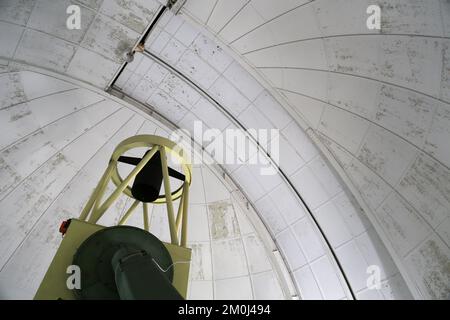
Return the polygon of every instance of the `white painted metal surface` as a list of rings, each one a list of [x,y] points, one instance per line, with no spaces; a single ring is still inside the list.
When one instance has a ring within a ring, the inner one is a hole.
[[[0,74],[0,79],[14,79],[14,90],[19,94],[0,110],[4,128],[9,134],[1,134],[0,179],[1,183],[0,206],[0,299],[32,299],[61,240],[58,228],[62,221],[72,217],[77,217],[105,168],[112,151],[119,142],[135,134],[150,134],[169,135],[167,127],[132,110],[129,105],[123,105],[97,93],[45,75],[27,71]],[[273,265],[270,248],[260,239],[261,229],[258,233],[248,217],[252,213],[242,207],[238,198],[232,195],[236,188],[222,182],[217,176],[215,169],[206,165],[194,166],[190,206],[189,245],[193,250],[189,288],[189,298],[254,299],[281,299],[285,298]],[[165,206],[150,206],[150,231],[164,241],[170,242]],[[99,222],[104,225],[115,225],[133,201],[122,195]],[[142,216],[137,212],[129,221],[130,225],[143,226]],[[107,193],[112,191],[111,184]]]
[[[449,65],[450,9],[446,0],[416,1],[378,1],[382,9],[382,30],[367,30],[366,25],[368,0],[286,0],[216,1],[188,0],[179,17],[167,15],[149,39],[149,49],[200,85],[246,127],[280,127],[281,168],[312,211],[343,267],[357,298],[365,299],[426,298],[449,298],[450,170],[449,123],[450,105]],[[127,8],[119,6],[120,1],[78,1],[87,20],[80,32],[70,33],[64,30],[65,19],[54,14],[70,1],[4,1],[0,16],[0,72],[5,72],[17,61],[59,72],[103,88],[120,66],[123,51],[135,43],[158,7],[157,1],[132,0]],[[253,203],[281,250],[302,298],[348,298],[335,264],[316,227],[293,191],[282,177],[263,178],[249,165],[226,165],[226,169]],[[73,85],[52,80],[36,82],[36,75],[10,73],[1,75],[0,128],[5,148],[47,123],[73,113],[79,125],[66,132],[74,137],[83,129],[95,126],[95,119],[108,116],[117,130],[128,115],[117,104],[116,109],[105,107],[102,97]],[[194,119],[204,120],[206,126],[222,129],[234,126],[231,120],[179,79],[148,59],[136,59],[122,74],[117,84],[139,101],[148,102],[162,114],[181,127],[191,129]],[[15,189],[18,202],[46,181],[34,180],[30,186],[20,183],[38,163],[69,142],[57,140],[62,127],[57,121],[48,131],[56,146],[46,145],[43,138],[36,146],[24,143],[19,151],[32,154],[28,164],[18,167],[17,157],[5,155],[5,179],[0,188],[2,198]],[[382,289],[368,291],[366,270],[369,265],[379,265],[382,271]],[[13,229],[24,226],[24,221],[15,219],[1,225],[5,239],[14,239]],[[83,163],[79,158],[60,174],[62,185]],[[57,110],[42,102],[61,95],[64,107]],[[196,285],[200,294],[211,293],[211,284],[199,281]],[[50,187],[41,202],[46,204],[55,192]],[[28,112],[39,109],[47,116],[29,116]],[[94,103],[104,115],[88,113]],[[213,282],[215,288],[227,288],[227,282]],[[248,280],[243,281],[242,293],[249,292]],[[81,100],[80,111],[70,101]],[[1,252],[14,252],[15,243]],[[343,180],[339,178],[326,159],[331,162]],[[33,219],[38,214],[22,210]],[[8,208],[16,210],[14,200]],[[21,92],[22,83],[28,92]]]
[[[124,60],[124,54],[135,45],[158,9],[160,5],[157,1],[149,0],[119,1],[85,0],[76,1],[64,0],[53,1],[49,0],[14,1],[6,0],[1,3],[0,22],[0,29],[2,45],[0,62],[8,65],[7,59],[24,62],[28,64],[60,72],[103,88],[107,85]],[[77,5],[81,8],[80,29],[69,30],[66,26],[67,15],[66,10],[71,3]]]
[[[394,297],[404,298],[411,297],[404,285],[389,284],[398,274],[398,269],[385,270],[385,264],[393,267],[393,263],[377,236],[367,244],[383,258],[378,260],[363,254],[361,244],[357,244],[357,238],[366,236],[373,228],[362,211],[329,168],[318,151],[295,121],[255,79],[218,45],[208,38],[200,28],[191,25],[180,17],[166,14],[158,25],[147,46],[149,50],[177,69],[214,98],[246,128],[262,129],[279,128],[281,136],[280,168],[289,175],[294,186],[306,201],[335,250],[350,241],[358,248],[349,255],[341,255],[341,259],[350,280],[356,277],[367,279],[367,266],[377,264],[382,269],[383,286],[393,286]],[[317,290],[322,298],[336,299],[349,298],[343,279],[313,221],[294,193],[286,184],[280,175],[268,176],[261,175],[257,166],[249,164],[247,158],[244,165],[224,165],[253,203],[268,227],[285,257],[294,278],[300,268],[307,266],[313,269],[316,289],[308,287],[307,282],[297,280],[297,287],[302,296],[308,297],[307,290]],[[182,128],[188,129],[194,135],[192,121],[204,121],[207,126],[223,130],[234,126],[234,122],[209,101],[194,91],[192,86],[155,60],[144,55],[137,55],[136,60],[123,71],[116,84],[125,93],[149,106]],[[350,232],[347,219],[365,227]],[[357,285],[353,288],[358,297],[368,288],[364,281],[364,286]],[[352,258],[363,262],[359,269],[351,268]],[[337,232],[342,234],[340,242],[335,244],[334,236]],[[190,39],[182,45],[176,38]],[[315,264],[317,259],[321,261],[320,268]],[[311,255],[306,260],[305,255],[309,250]],[[376,297],[393,297],[381,294]],[[183,96],[173,90],[183,91]],[[314,238],[304,236],[310,233]],[[175,48],[170,43],[178,43]],[[386,264],[379,262],[386,260]]]
[[[448,269],[450,254],[448,235],[450,199],[449,116],[450,109],[449,88],[450,3],[444,0],[418,1],[399,0],[374,2],[381,7],[381,30],[369,30],[366,26],[366,10],[374,1],[347,0],[285,1],[256,0],[228,3],[221,0],[206,13],[198,9],[202,0],[191,0],[184,8],[184,14],[202,25],[221,40],[254,72],[270,84],[295,116],[303,122],[304,129],[311,128],[321,139],[316,141],[337,161],[338,171],[342,174],[400,268],[415,298],[449,298],[450,275]],[[313,205],[322,202],[318,185],[307,200]],[[335,223],[329,216],[323,223]],[[312,175],[306,171],[302,174],[307,177]],[[339,239],[345,236],[340,232]]]

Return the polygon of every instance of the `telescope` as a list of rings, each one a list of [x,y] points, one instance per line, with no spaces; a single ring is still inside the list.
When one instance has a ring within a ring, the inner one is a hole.
[[[63,239],[45,275],[35,296],[37,300],[62,299],[66,300],[77,299],[89,300],[106,299],[138,300],[153,299],[177,300],[186,298],[191,255],[191,251],[187,246],[187,227],[189,191],[192,168],[182,149],[171,140],[153,135],[139,135],[124,140],[115,148],[106,169],[79,217],[63,221],[59,230],[63,234]],[[148,205],[165,205],[166,205],[171,242],[165,243],[149,232]],[[97,223],[111,205],[123,194],[134,201],[116,226],[105,227]],[[123,225],[139,205],[142,205],[143,228]],[[131,171],[124,179],[119,174],[118,163],[124,163],[133,166]],[[123,155],[134,148],[147,148],[142,158]],[[168,166],[168,155],[174,157],[181,165],[182,173]],[[106,189],[111,181],[116,187],[109,196],[103,201]],[[170,177],[180,181],[182,185],[172,192]],[[180,199],[176,216],[174,212],[174,201]],[[163,186],[164,194],[159,194]]]

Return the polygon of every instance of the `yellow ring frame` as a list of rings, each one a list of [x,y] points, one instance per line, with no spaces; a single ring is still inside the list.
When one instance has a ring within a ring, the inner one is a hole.
[[[151,135],[137,135],[124,140],[116,147],[109,161],[114,162],[114,169],[110,178],[117,187],[123,182],[123,180],[118,171],[118,166],[117,166],[119,157],[129,150],[142,147],[150,148],[154,146],[159,146],[163,147],[179,160],[180,160],[184,175],[185,175],[185,183],[191,184],[192,178],[192,167],[190,162],[182,148],[179,147],[175,142],[163,137]],[[172,199],[173,201],[178,199],[182,196],[184,183],[179,188],[171,193]],[[166,202],[166,195],[160,195],[153,203],[161,204]],[[122,192],[133,199],[130,186],[127,186]]]

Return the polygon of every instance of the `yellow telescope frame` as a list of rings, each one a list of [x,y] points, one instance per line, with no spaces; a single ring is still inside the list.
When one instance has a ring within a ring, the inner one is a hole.
[[[129,197],[134,199],[129,184],[155,154],[158,151],[160,151],[165,194],[158,197],[153,203],[158,204],[166,204],[171,240],[171,244],[183,247],[187,246],[187,224],[189,200],[189,188],[192,178],[192,168],[189,159],[183,150],[174,142],[170,140],[159,136],[149,135],[137,135],[122,141],[115,149],[110,159],[109,164],[80,215],[79,220],[88,222],[94,224],[104,215],[107,210],[116,200],[123,193]],[[119,175],[118,168],[118,158],[130,149],[141,147],[149,148],[150,150],[135,167],[124,179]],[[185,180],[179,188],[172,192],[171,189],[167,161],[167,154],[170,154],[180,161],[183,172],[185,176]],[[141,201],[135,199],[131,206],[120,220],[118,225],[124,224]],[[149,231],[148,203],[142,203],[143,211],[144,230]],[[115,184],[116,188],[103,203],[102,199],[109,181],[111,181]],[[180,199],[176,218],[174,212],[174,208],[173,201]],[[179,240],[180,227],[181,225],[181,234]]]

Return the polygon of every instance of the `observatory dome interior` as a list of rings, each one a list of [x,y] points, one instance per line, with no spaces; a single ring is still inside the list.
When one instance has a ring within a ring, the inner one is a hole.
[[[176,0],[0,0],[0,299],[33,299],[62,240],[58,229],[62,221],[79,216],[107,166],[112,153],[120,142],[135,135],[155,135],[173,140],[181,135],[192,149],[192,180],[189,193],[189,222],[187,226],[187,247],[192,250],[186,299],[321,299],[344,300],[450,299],[450,0]],[[166,206],[149,204],[150,232],[164,242],[171,242]],[[133,201],[123,193],[98,222],[105,227],[117,225]],[[142,228],[142,215],[132,215],[125,224]],[[133,168],[121,163],[117,168],[125,177]],[[131,150],[129,156],[141,157],[146,150]],[[114,191],[113,183],[106,185],[106,194]]]

